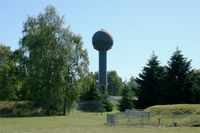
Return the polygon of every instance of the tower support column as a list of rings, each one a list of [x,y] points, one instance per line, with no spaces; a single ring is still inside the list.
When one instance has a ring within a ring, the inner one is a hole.
[[[105,51],[99,51],[99,84],[104,87],[106,94],[107,92],[107,52]]]

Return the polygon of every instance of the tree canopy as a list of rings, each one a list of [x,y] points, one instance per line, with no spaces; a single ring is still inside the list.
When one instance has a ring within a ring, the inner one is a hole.
[[[138,99],[136,102],[136,106],[140,108],[146,108],[146,107],[158,104],[161,96],[162,84],[163,77],[165,73],[163,67],[161,66],[157,56],[153,53],[148,61],[147,65],[143,68],[142,73],[140,73],[138,78],[136,80],[139,86],[138,85],[138,89],[135,89],[135,94],[136,94]]]
[[[107,88],[108,92],[108,95],[118,96],[121,95],[122,89],[123,89],[123,85],[122,78],[118,76],[117,72],[115,71],[108,71],[108,77],[107,75],[108,79],[108,84]]]
[[[0,44],[0,100],[17,100],[19,90],[21,86],[18,76],[19,76],[19,72],[17,67],[16,64],[16,56],[15,52],[12,52],[10,48],[10,47]]]
[[[20,49],[23,51],[24,57],[23,61],[21,62],[25,69],[27,78],[26,77],[26,82],[29,86],[31,93],[31,98],[37,106],[41,106],[47,110],[47,114],[50,114],[50,110],[54,109],[58,110],[62,104],[63,108],[63,112],[65,115],[65,109],[69,110],[72,105],[74,100],[77,99],[77,87],[75,87],[80,80],[83,75],[88,73],[88,61],[87,52],[82,48],[82,44],[81,37],[72,33],[69,29],[64,27],[64,22],[63,18],[58,15],[55,8],[49,5],[42,14],[41,12],[37,17],[28,17],[27,21],[24,23],[23,32],[23,36],[20,42]]]
[[[171,57],[167,67],[167,74],[165,82],[165,88],[163,92],[164,94],[165,99],[165,103],[171,104],[180,103],[190,103],[192,98],[191,97],[191,92],[192,84],[190,78],[191,72],[192,74],[191,64],[191,60],[188,61],[187,58],[186,59],[178,48],[176,50]]]

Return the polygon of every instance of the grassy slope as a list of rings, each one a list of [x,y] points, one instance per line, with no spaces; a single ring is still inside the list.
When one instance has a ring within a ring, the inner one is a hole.
[[[134,133],[167,133],[198,133],[200,132],[200,128],[190,127],[176,128],[172,128],[144,127],[124,126],[125,125],[121,126],[110,127],[104,124],[106,119],[106,114],[100,115],[101,114],[91,113],[84,113],[75,111],[74,113],[67,116],[63,116],[43,117],[37,117],[15,118],[0,118],[0,133]]]
[[[155,115],[159,114],[161,115],[176,114],[200,114],[200,104],[176,104],[174,105],[158,105],[147,108],[146,111],[150,111],[151,114],[155,114]]]
[[[158,118],[160,119],[164,126],[165,125],[170,125],[174,122],[175,122],[179,125],[177,126],[200,126],[200,105],[198,104],[177,104],[173,105],[158,105],[147,108],[146,111],[149,111],[151,114],[151,121],[156,122],[156,119],[158,122]]]

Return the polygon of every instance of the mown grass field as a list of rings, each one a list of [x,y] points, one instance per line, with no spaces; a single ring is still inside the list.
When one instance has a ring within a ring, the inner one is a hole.
[[[124,125],[112,126],[108,126],[105,124],[106,120],[106,113],[102,114],[104,115],[93,113],[85,113],[77,111],[74,111],[73,113],[67,116],[61,116],[41,117],[37,117],[5,118],[0,118],[0,133],[200,133],[200,128],[198,127],[160,127],[162,128],[156,127],[140,127]]]

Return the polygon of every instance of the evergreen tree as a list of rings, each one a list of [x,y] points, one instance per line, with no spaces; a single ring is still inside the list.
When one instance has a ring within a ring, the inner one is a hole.
[[[85,82],[83,86],[84,87],[80,96],[79,108],[84,111],[96,112],[97,111],[108,111],[108,112],[112,111],[113,106],[112,106],[111,102],[107,99],[107,95],[100,93],[99,86],[95,77],[96,75],[95,73],[94,76],[91,72],[85,80]]]
[[[139,78],[136,79],[137,82],[139,86],[138,89],[135,90],[135,94],[138,99],[135,104],[137,108],[145,108],[153,105],[160,104],[161,102],[160,100],[162,96],[161,94],[162,88],[162,83],[163,77],[165,74],[165,72],[162,66],[160,66],[160,63],[157,58],[159,58],[153,53],[148,61],[147,65],[143,68],[142,73],[139,74]]]
[[[198,103],[199,105],[200,101],[200,70],[195,70],[192,74],[190,80],[191,78],[192,83],[192,87],[191,91],[192,97],[192,102],[194,103]]]
[[[163,92],[166,104],[175,104],[186,103],[190,103],[192,98],[191,97],[191,91],[192,83],[190,80],[190,76],[192,71],[191,68],[191,60],[189,61],[187,61],[187,57],[186,59],[178,48],[177,48],[175,52],[173,54],[169,62],[168,63],[167,70],[167,74],[165,84],[165,88]]]
[[[100,94],[98,90],[98,83],[96,81],[96,79],[95,79],[93,74],[91,73],[90,73],[85,80],[83,87],[83,89],[80,96],[80,100],[83,101],[98,101],[100,96]]]
[[[121,111],[125,111],[127,109],[133,109],[134,107],[134,102],[133,104],[134,100],[134,97],[132,89],[131,90],[130,86],[128,86],[125,82],[124,87],[124,89],[122,91],[122,96],[121,94],[122,98],[119,102],[119,110]]]

